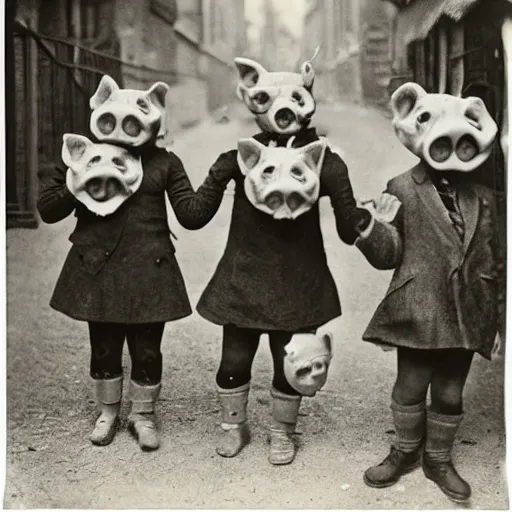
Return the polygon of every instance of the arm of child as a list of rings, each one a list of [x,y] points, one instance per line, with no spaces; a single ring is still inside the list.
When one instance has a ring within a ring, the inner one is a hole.
[[[176,155],[170,153],[169,170],[167,180],[167,193],[178,222],[186,229],[194,230],[202,228],[213,218],[221,204],[224,192],[228,184],[238,169],[236,161],[236,151],[232,151],[221,154],[211,168],[203,184],[195,192],[192,186],[181,161]]]
[[[66,171],[61,167],[56,165],[45,167],[38,172],[38,176],[40,181],[39,192],[37,204],[37,208],[43,222],[51,224],[59,221],[70,215],[76,207],[77,201],[66,185]]]
[[[391,184],[388,184],[388,188],[381,196],[372,216],[372,221],[366,230],[361,232],[355,244],[361,251],[371,265],[377,269],[382,270],[387,270],[395,268],[401,260],[402,248],[402,219],[403,211],[400,200],[391,191],[395,192]]]
[[[334,213],[338,235],[342,241],[350,245],[354,244],[360,232],[365,230],[369,225],[371,221],[371,214],[367,209],[358,207],[355,200],[346,164],[339,155],[327,148],[320,178],[323,191],[329,196]]]

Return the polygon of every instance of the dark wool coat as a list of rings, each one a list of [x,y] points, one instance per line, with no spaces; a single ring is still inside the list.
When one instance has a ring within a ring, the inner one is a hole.
[[[221,202],[225,188],[231,177],[222,166],[213,166],[203,185],[195,193],[178,156],[154,147],[141,152],[144,174],[140,189],[110,216],[102,217],[93,214],[74,198],[65,185],[65,170],[58,167],[41,172],[38,209],[44,222],[53,223],[65,218],[74,211],[77,218],[76,228],[69,238],[73,245],[66,259],[50,303],[53,308],[75,319],[99,322],[134,323],[164,322],[188,316],[192,312],[182,275],[175,257],[175,248],[170,238],[165,199],[166,192],[179,223],[188,229],[199,229],[209,222],[216,212]]]
[[[341,314],[340,302],[335,284],[327,263],[320,225],[318,201],[312,209],[293,220],[277,220],[254,207],[248,200],[244,191],[244,177],[237,164],[237,153],[236,150],[221,155],[215,166],[222,164],[233,170],[235,177],[235,194],[230,227],[226,249],[211,280],[198,302],[197,311],[206,319],[219,325],[233,324],[239,327],[253,328],[265,331],[280,330],[295,332],[302,329],[321,325]],[[369,222],[369,213],[356,207],[346,165],[338,155],[327,149],[321,174],[321,195],[330,198],[336,220],[337,230],[342,240],[349,244],[353,244],[357,236],[355,225]],[[308,129],[298,134],[294,142],[294,147],[301,147],[319,138],[314,129]],[[267,145],[272,138],[267,133],[254,136],[258,141]],[[276,140],[279,146],[286,145],[286,138]]]
[[[425,164],[421,163],[411,170],[388,182],[387,192],[396,196],[403,203],[394,223],[398,237],[390,236],[380,225],[364,240],[358,241],[358,246],[373,265],[379,268],[396,268],[388,290],[363,335],[363,339],[372,342],[423,349],[465,348],[479,353],[486,358],[490,357],[499,322],[504,320],[504,280],[502,274],[504,260],[496,224],[495,200],[492,190],[466,180],[455,185],[465,226],[464,242],[459,239],[447,211],[429,177]]]

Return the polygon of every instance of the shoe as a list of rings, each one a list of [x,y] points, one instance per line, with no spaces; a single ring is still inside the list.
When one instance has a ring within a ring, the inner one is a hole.
[[[155,405],[161,390],[161,384],[149,385],[142,385],[137,383],[132,380],[130,383],[130,398],[132,403],[131,410],[128,419],[128,426],[133,435],[137,438],[140,448],[144,451],[149,451],[158,449],[160,445],[160,441],[156,424]]]
[[[218,395],[222,411],[221,436],[215,452],[220,456],[229,458],[234,457],[250,442],[250,432],[247,423],[247,407],[250,384],[245,385],[229,390],[218,387]]]
[[[272,414],[272,425],[269,436],[270,444],[269,462],[274,465],[286,465],[292,463],[295,457],[297,448],[295,442],[294,437],[301,400],[301,396],[297,395],[286,395],[273,388],[271,394],[273,399]]]
[[[464,415],[444,415],[428,411],[427,418],[427,435],[422,465],[425,476],[436,484],[443,493],[455,503],[467,503],[471,496],[471,487],[458,473],[453,464],[451,457],[452,450],[456,433]]]
[[[128,426],[133,435],[137,438],[141,450],[146,451],[152,451],[159,448],[160,444],[154,413],[148,414],[131,414],[129,418]]]
[[[368,469],[364,474],[363,478],[366,485],[375,488],[383,488],[391,486],[398,482],[401,477],[419,467],[421,462],[421,446],[413,452],[402,452],[392,445],[389,455],[379,464]]]
[[[112,379],[94,379],[95,394],[100,410],[100,414],[96,421],[93,431],[89,438],[94,445],[101,446],[106,446],[112,442],[119,427],[119,417],[120,405],[122,394],[123,380],[122,376]]]

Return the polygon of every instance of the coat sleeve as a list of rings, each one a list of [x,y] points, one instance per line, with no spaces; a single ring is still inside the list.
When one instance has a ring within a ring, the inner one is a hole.
[[[45,167],[38,172],[39,182],[39,192],[37,204],[37,208],[42,220],[46,223],[55,223],[69,216],[74,210],[77,204],[77,200],[69,190],[66,185],[66,171],[61,167],[56,165]]]
[[[506,243],[506,222],[503,216],[499,216],[497,203],[498,199],[490,190],[489,192],[490,199],[493,206],[494,225],[493,244],[493,251],[496,264],[497,294],[498,320],[498,330],[501,340],[503,351],[506,338],[506,283],[507,279],[506,274],[507,272],[506,257],[507,248]]]
[[[369,227],[370,231],[356,240],[356,245],[371,265],[378,270],[388,270],[393,269],[400,263],[402,255],[403,219],[403,212],[404,208],[402,204],[393,221],[389,223],[376,220],[372,220],[372,226]],[[395,195],[400,201],[402,197],[392,179],[388,184],[384,193]]]
[[[371,220],[371,214],[365,209],[357,207],[346,164],[341,157],[327,148],[321,175],[321,180],[322,192],[329,196],[334,213],[338,235],[342,241],[350,245],[354,244],[360,232],[367,228]]]
[[[176,155],[170,153],[170,161],[168,169],[166,190],[172,207],[179,223],[186,229],[194,230],[202,228],[213,218],[221,204],[224,192],[228,184],[238,169],[234,152],[222,153],[210,169],[204,183],[195,191],[192,186],[181,161]]]

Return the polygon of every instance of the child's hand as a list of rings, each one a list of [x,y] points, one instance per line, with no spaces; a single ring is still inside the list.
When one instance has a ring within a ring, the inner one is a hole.
[[[373,200],[363,200],[359,202],[360,206],[367,209],[377,221],[389,223],[393,221],[401,205],[401,203],[396,196],[388,193],[384,193],[380,196],[378,204]]]

